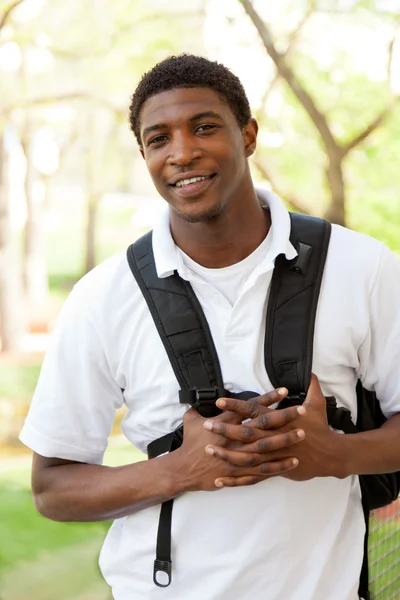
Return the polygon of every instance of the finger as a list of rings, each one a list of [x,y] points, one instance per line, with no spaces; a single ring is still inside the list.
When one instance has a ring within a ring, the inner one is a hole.
[[[263,477],[257,476],[241,476],[243,477],[229,478],[225,478],[219,479],[215,481],[215,485],[219,488],[226,487],[247,486],[254,485],[262,481],[264,481],[269,478],[264,476]]]
[[[284,398],[288,395],[288,391],[286,387],[282,387],[276,389],[271,392],[266,393],[261,395],[257,397],[257,401],[263,406],[268,407],[280,402]]]
[[[296,420],[301,416],[306,415],[306,409],[302,406],[295,406],[283,409],[269,410],[265,411],[256,418],[246,424],[249,427],[254,427],[263,430],[269,430],[283,427]]]
[[[286,460],[265,463],[256,468],[257,469],[254,473],[250,473],[247,475],[232,477],[218,478],[214,481],[217,488],[226,487],[231,487],[247,485],[252,485],[259,482],[274,476],[277,476],[295,469],[299,463],[298,459],[294,458],[284,459]]]
[[[228,410],[236,412],[244,416],[249,416],[248,411],[255,411],[259,410],[261,406],[267,407],[275,404],[282,400],[287,395],[288,391],[286,388],[280,388],[254,398],[247,401],[229,398],[219,398],[216,403],[218,407],[223,410]],[[252,415],[250,418],[254,418]],[[254,415],[257,416],[258,413]]]
[[[312,374],[311,379],[310,385],[308,389],[306,398],[304,402],[304,407],[318,410],[322,413],[326,414],[326,400],[320,386],[319,381],[316,375]]]
[[[218,399],[216,403],[218,408],[220,408],[224,410],[223,414],[227,413],[225,412],[235,413],[240,416],[240,422],[247,418],[253,419],[260,415],[263,412],[267,409],[259,403],[257,398],[250,399],[246,401],[245,400],[233,399],[223,398],[225,399]]]
[[[225,423],[215,420],[208,420],[203,423],[204,428],[215,433],[223,436],[231,440],[244,442],[246,443],[256,441],[262,433],[255,428],[247,426],[246,424],[240,424],[236,425]]]
[[[268,460],[268,454],[290,447],[302,441],[305,437],[305,432],[300,429],[297,430],[257,440],[256,442],[243,445],[240,449],[232,450],[213,445],[207,445],[205,449],[206,453],[234,465],[252,467]],[[271,455],[270,460],[275,459]]]

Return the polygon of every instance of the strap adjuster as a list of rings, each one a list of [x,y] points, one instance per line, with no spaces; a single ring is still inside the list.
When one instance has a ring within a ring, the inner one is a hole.
[[[181,404],[190,404],[193,408],[197,408],[201,406],[208,405],[213,405],[218,398],[224,396],[224,390],[221,390],[219,387],[215,386],[210,388],[202,388],[194,387],[189,390],[179,390],[179,399]]]
[[[280,401],[277,408],[280,409],[296,406],[299,406],[303,404],[306,398],[306,393],[304,392],[300,392],[297,394],[290,394]]]
[[[163,560],[155,559],[154,563],[153,574],[153,580],[156,586],[164,588],[169,586],[171,582],[172,576],[171,578],[172,568],[172,561],[168,560]]]
[[[195,391],[195,402],[191,405],[195,408],[201,405],[209,404],[213,404],[219,397],[219,388],[215,386],[211,388],[201,388],[203,389],[194,388],[190,391]]]

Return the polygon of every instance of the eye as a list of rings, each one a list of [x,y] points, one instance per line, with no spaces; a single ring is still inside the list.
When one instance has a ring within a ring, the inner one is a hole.
[[[212,124],[202,124],[197,127],[195,131],[201,133],[211,131],[217,128],[217,126]]]
[[[161,144],[168,139],[166,135],[159,135],[149,140],[147,145],[149,146],[152,145],[159,145]]]

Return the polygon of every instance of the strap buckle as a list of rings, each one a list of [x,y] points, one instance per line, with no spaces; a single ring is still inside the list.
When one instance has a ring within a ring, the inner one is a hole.
[[[280,409],[296,406],[299,406],[303,404],[306,398],[306,393],[304,392],[300,392],[297,394],[290,394],[280,401],[277,408]]]
[[[208,405],[213,405],[215,402],[221,395],[222,390],[216,386],[209,388],[202,388],[194,387],[189,390],[180,390],[179,395],[180,403],[185,404],[190,404],[193,408],[197,408],[201,406]]]
[[[196,408],[202,405],[214,404],[219,397],[219,387],[215,386],[211,388],[204,388],[200,389],[198,388],[194,388],[190,391],[195,391],[195,402],[191,405]]]
[[[153,574],[153,581],[157,586],[162,588],[167,587],[170,585],[172,577],[171,578],[172,568],[172,561],[168,560],[163,560],[155,559],[154,563]]]

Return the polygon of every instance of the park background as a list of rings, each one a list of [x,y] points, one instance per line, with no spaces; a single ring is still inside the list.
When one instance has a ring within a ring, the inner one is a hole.
[[[48,339],[61,305],[75,282],[103,259],[122,249],[150,228],[163,202],[157,198],[126,119],[130,97],[142,73],[167,55],[192,52],[222,61],[241,78],[260,126],[259,145],[251,164],[255,180],[278,192],[292,210],[318,215],[376,237],[400,254],[400,0],[258,0],[88,0],[68,3],[63,0],[0,0],[0,540],[0,600],[108,600],[111,596],[98,571],[97,558],[108,524],[60,524],[47,521],[35,513],[29,490],[30,453],[17,440],[28,409]],[[122,439],[118,426],[124,412],[118,413],[105,463],[120,465],[142,457]],[[400,579],[381,598],[400,598]],[[400,578],[399,565],[387,568]],[[393,557],[393,544],[384,551]]]

